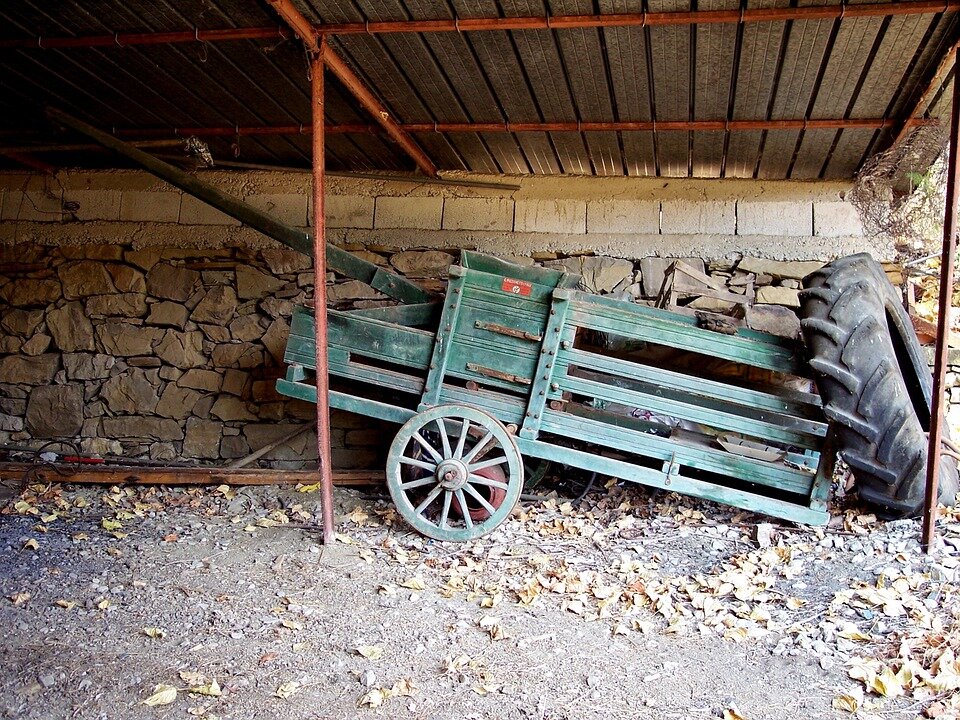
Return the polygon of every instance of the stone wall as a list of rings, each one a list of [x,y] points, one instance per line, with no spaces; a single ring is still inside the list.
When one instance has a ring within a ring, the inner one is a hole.
[[[221,464],[257,449],[313,419],[314,406],[282,398],[274,391],[292,307],[313,297],[310,259],[284,248],[143,172],[64,173],[55,178],[18,174],[0,175],[0,441],[38,446],[51,440],[74,441],[81,452]],[[834,183],[667,181],[630,178],[485,178],[500,187],[487,188],[331,178],[327,204],[330,239],[370,260],[416,279],[431,291],[442,292],[447,268],[463,247],[490,252],[518,262],[562,266],[583,275],[586,290],[640,302],[656,294],[671,257],[683,256],[734,292],[742,293],[749,281],[758,288],[758,306],[751,315],[755,327],[795,336],[798,280],[818,261],[867,248],[883,259],[889,251],[864,239],[852,209],[842,201],[844,186]],[[204,178],[299,227],[310,221],[309,175],[269,173],[206,173]],[[344,469],[378,465],[395,427],[335,412],[332,435],[334,465]],[[382,305],[388,300],[360,282],[330,276],[330,305],[341,308]],[[293,468],[316,457],[314,434],[306,433],[265,455],[265,464]],[[699,308],[724,309],[713,302],[701,301]]]
[[[184,460],[219,464],[243,456],[285,435],[314,417],[314,406],[277,395],[273,381],[283,373],[282,360],[293,305],[312,299],[313,281],[309,258],[286,249],[262,250],[135,249],[128,245],[45,246],[0,246],[0,427],[0,441],[37,446],[52,440],[75,442],[80,452],[145,457],[159,461]],[[332,434],[334,463],[344,469],[370,466],[381,456],[381,425],[338,412]],[[305,433],[268,453],[264,460],[273,467],[295,467],[316,457],[315,433]]]

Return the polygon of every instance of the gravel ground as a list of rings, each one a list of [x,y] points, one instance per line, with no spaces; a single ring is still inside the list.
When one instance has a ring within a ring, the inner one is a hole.
[[[941,521],[943,537],[932,557],[919,554],[915,521],[881,522],[850,509],[824,530],[769,523],[769,519],[634,486],[598,488],[579,503],[561,497],[520,505],[510,520],[487,538],[461,545],[429,541],[408,530],[379,492],[337,488],[338,543],[324,549],[318,542],[319,495],[290,488],[180,489],[8,485],[8,502],[0,518],[0,630],[5,671],[0,688],[0,717],[7,718],[529,718],[700,718],[957,717],[960,712],[960,607],[957,600],[960,521],[950,512]]]

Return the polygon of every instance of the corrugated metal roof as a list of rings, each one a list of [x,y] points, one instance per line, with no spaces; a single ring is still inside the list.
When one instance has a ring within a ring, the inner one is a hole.
[[[919,15],[667,26],[351,35],[331,37],[330,42],[401,123],[487,123],[898,118],[911,111],[945,52],[958,40],[957,12]],[[124,47],[0,50],[4,89],[0,133],[35,129],[41,104],[54,104],[103,127],[124,129],[205,126],[296,125],[309,122],[308,64],[300,43],[278,36],[270,39]],[[416,133],[415,138],[439,168],[483,172],[786,178],[851,178],[866,157],[890,144],[891,130],[849,129],[835,130],[508,132]],[[280,23],[267,5],[237,0],[161,0],[152,3],[64,0],[54,9],[39,0],[0,5],[0,39],[267,26]],[[384,0],[296,1],[310,20],[322,23],[764,8],[829,4],[828,0]],[[327,142],[330,169],[406,169],[412,163],[383,134],[330,133]],[[215,157],[284,165],[306,165],[310,157],[309,136],[296,134],[212,139]],[[370,123],[366,114],[334,79],[328,80],[327,121],[334,124]],[[950,98],[939,94],[930,112],[943,113]]]

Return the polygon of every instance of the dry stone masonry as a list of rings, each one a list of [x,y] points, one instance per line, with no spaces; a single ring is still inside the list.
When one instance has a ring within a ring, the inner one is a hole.
[[[287,399],[274,392],[294,306],[312,299],[312,262],[142,172],[66,172],[53,179],[23,174],[0,175],[0,442],[36,446],[52,441],[72,442],[80,452],[222,465],[280,439],[314,417],[314,406]],[[415,279],[431,292],[443,293],[448,268],[464,247],[518,261],[562,268],[582,275],[585,290],[636,302],[651,302],[671,262],[679,257],[741,295],[752,282],[758,299],[748,319],[754,328],[796,338],[799,280],[821,263],[808,261],[869,249],[880,259],[889,259],[890,249],[864,238],[842,184],[601,178],[492,178],[502,189],[332,177],[326,202],[329,239],[367,260]],[[308,176],[294,173],[208,173],[203,177],[294,226],[307,227],[311,214]],[[334,465],[344,469],[377,466],[395,428],[335,411],[332,431]],[[328,276],[328,298],[334,308],[363,308],[389,304],[389,299],[361,282]],[[298,467],[316,458],[315,434],[306,432],[266,453],[262,462],[277,467]],[[731,305],[701,297],[692,307],[723,312]]]

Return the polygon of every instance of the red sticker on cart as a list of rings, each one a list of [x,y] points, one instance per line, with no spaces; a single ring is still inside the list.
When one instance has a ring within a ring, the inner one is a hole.
[[[511,278],[504,278],[502,282],[502,290],[509,293],[522,296],[530,296],[532,291],[532,284],[529,282]]]

